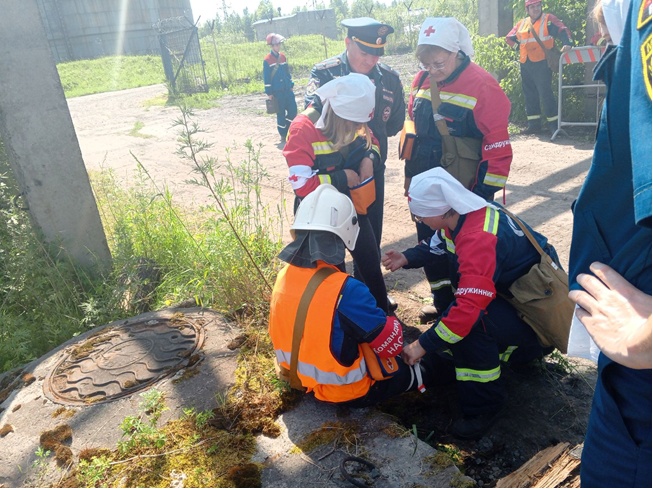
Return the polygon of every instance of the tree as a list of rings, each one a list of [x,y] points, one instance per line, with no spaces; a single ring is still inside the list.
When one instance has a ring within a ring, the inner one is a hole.
[[[274,18],[276,11],[271,1],[272,0],[261,0],[257,9],[255,13],[255,17],[259,20],[266,19],[270,20]]]
[[[336,21],[339,26],[340,21],[344,19],[349,17],[349,8],[346,0],[330,0],[329,7],[334,10]]]

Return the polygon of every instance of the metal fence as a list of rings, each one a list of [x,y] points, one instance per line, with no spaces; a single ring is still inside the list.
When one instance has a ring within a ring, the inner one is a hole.
[[[182,93],[189,94],[209,91],[205,68],[205,63],[202,57],[199,40],[197,27],[190,22],[187,17],[178,17],[160,20],[154,27],[158,32],[161,54],[165,75],[173,93]]]
[[[584,63],[590,63],[594,64],[598,62],[605,50],[605,47],[593,46],[582,46],[573,48],[562,55],[559,62],[558,97],[558,127],[550,139],[553,140],[562,133],[566,133],[562,127],[582,126],[597,127],[599,120],[601,107],[605,90],[605,85],[600,81],[594,81],[590,83],[573,85],[571,84],[563,84],[563,67],[571,64]],[[591,121],[577,121],[563,120],[564,92],[576,89],[582,89],[586,91],[587,95],[595,99],[595,104],[593,117]]]

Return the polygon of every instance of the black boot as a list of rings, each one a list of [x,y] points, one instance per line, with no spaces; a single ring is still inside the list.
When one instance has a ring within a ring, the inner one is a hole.
[[[419,314],[419,320],[420,324],[427,324],[432,322],[436,320],[439,316],[438,310],[432,305],[428,305],[421,308]]]
[[[521,134],[529,135],[530,134],[537,134],[540,132],[541,128],[539,124],[535,122],[529,121],[528,126],[527,128],[521,131]]]
[[[478,439],[483,436],[496,421],[501,412],[492,412],[471,416],[466,416],[455,421],[451,426],[451,430],[454,435],[462,439]]]

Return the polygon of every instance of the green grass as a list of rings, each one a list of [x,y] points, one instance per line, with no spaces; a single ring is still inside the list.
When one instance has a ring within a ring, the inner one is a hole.
[[[208,189],[213,197],[213,203],[199,210],[180,207],[174,202],[171,190],[160,184],[134,159],[137,184],[127,189],[118,184],[112,171],[105,170],[90,176],[113,259],[113,268],[105,277],[97,277],[75,266],[62,250],[45,248],[32,226],[26,211],[10,204],[18,193],[16,184],[3,169],[4,161],[0,145],[0,203],[8,203],[0,208],[0,252],[4,260],[0,264],[0,372],[6,371],[37,358],[75,335],[119,318],[127,318],[147,309],[155,310],[190,299],[231,316],[247,315],[251,318],[264,318],[267,314],[267,301],[278,266],[276,256],[281,246],[282,227],[278,208],[270,209],[261,202],[261,186],[267,183],[268,176],[259,162],[260,149],[248,141],[246,155],[241,161],[219,160],[199,138],[201,131],[194,125],[191,112],[184,109],[175,124],[179,135],[178,155],[195,175],[195,183]],[[138,273],[147,269],[154,273],[147,276]]]
[[[81,60],[57,64],[57,68],[66,97],[72,97],[120,90],[156,84],[165,83],[165,77],[160,57],[151,55],[145,56],[121,56],[107,57],[90,60]]]

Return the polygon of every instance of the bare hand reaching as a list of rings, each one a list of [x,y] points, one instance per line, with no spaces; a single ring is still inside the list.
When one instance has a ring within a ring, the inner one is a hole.
[[[590,267],[591,272],[596,275],[578,274],[577,281],[586,291],[574,290],[569,293],[569,297],[579,306],[576,315],[603,353],[615,362],[634,369],[651,369],[651,329],[652,297],[636,288],[610,267],[596,261]]]
[[[400,252],[393,250],[389,250],[382,256],[381,261],[385,269],[393,272],[408,264],[408,262],[404,254]]]
[[[407,346],[405,346],[401,354],[402,358],[406,364],[413,365],[421,359],[426,353],[426,352],[421,345],[418,339]]]

